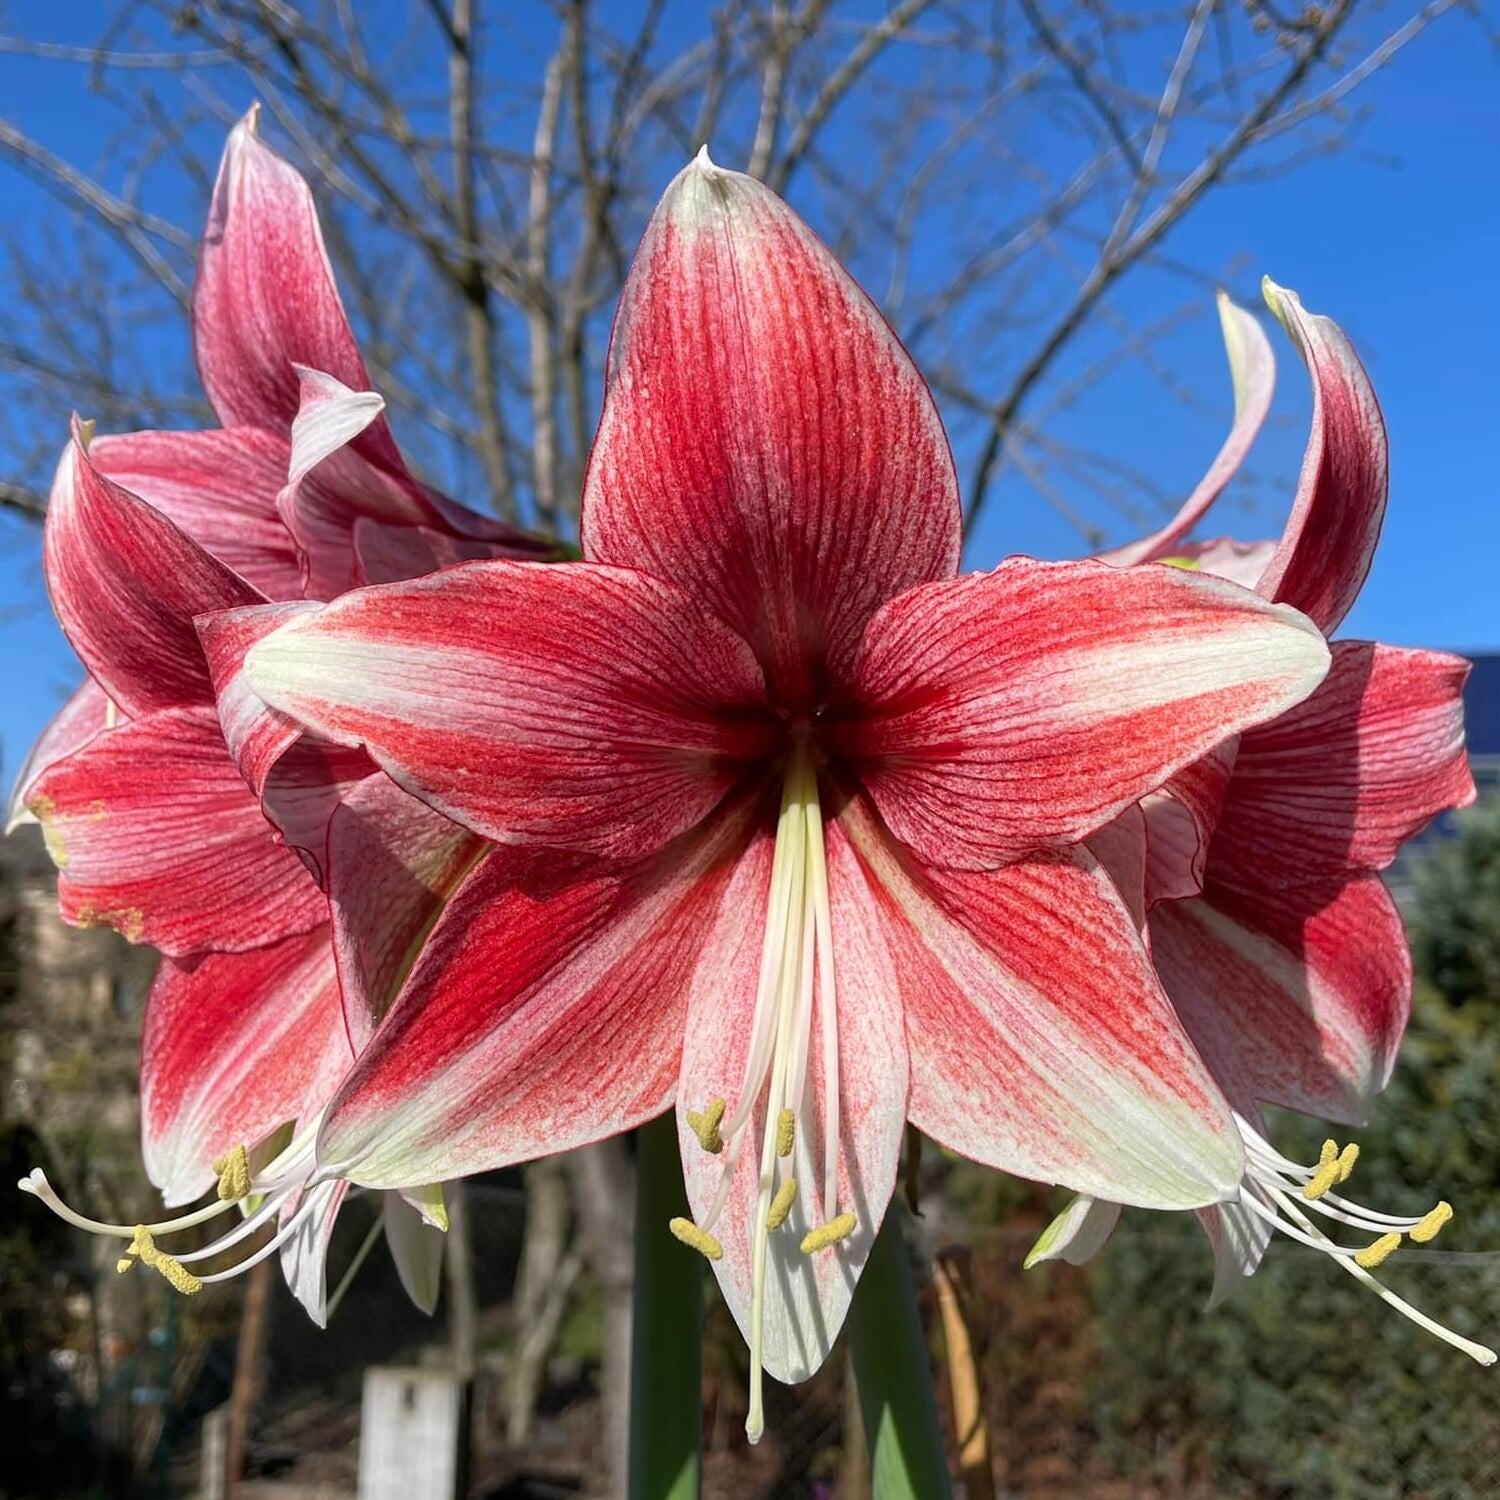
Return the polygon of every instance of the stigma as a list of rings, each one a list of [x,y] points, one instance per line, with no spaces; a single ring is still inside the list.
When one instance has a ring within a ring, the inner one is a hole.
[[[1401,1298],[1370,1274],[1398,1252],[1408,1239],[1420,1245],[1430,1243],[1454,1214],[1450,1204],[1441,1200],[1422,1215],[1405,1217],[1374,1211],[1335,1191],[1351,1178],[1359,1153],[1358,1145],[1324,1141],[1317,1163],[1299,1163],[1279,1153],[1249,1121],[1235,1116],[1245,1146],[1247,1167],[1240,1200],[1244,1207],[1276,1231],[1329,1257],[1403,1316],[1486,1367],[1496,1363],[1497,1353],[1434,1321]],[[1358,1245],[1341,1244],[1319,1226],[1318,1219],[1346,1226],[1373,1237]]]
[[[139,1264],[157,1272],[178,1292],[190,1297],[207,1285],[233,1279],[263,1261],[295,1235],[314,1208],[316,1200],[304,1190],[310,1186],[314,1165],[313,1145],[318,1121],[314,1121],[259,1171],[252,1170],[250,1152],[241,1144],[212,1164],[217,1179],[212,1200],[202,1207],[152,1223],[127,1224],[96,1220],[77,1211],[64,1202],[39,1167],[19,1181],[19,1188],[42,1202],[64,1221],[95,1236],[124,1239],[129,1243],[115,1265],[122,1275]],[[234,1208],[241,1215],[230,1227],[201,1246],[184,1251],[163,1249],[157,1241],[195,1230]],[[194,1268],[227,1256],[237,1256],[226,1267],[205,1274]],[[251,1244],[260,1229],[281,1219],[273,1234],[258,1245]]]
[[[672,1234],[713,1260],[724,1253],[713,1231],[728,1204],[733,1179],[747,1141],[756,1147],[760,1164],[751,1225],[750,1395],[746,1434],[754,1444],[764,1431],[763,1362],[767,1261],[772,1233],[789,1233],[805,1255],[836,1253],[858,1226],[855,1214],[840,1209],[838,1180],[840,1114],[836,983],[823,819],[816,766],[805,734],[793,739],[784,776],[766,910],[765,930],[750,1040],[740,1091],[732,1109],[720,1098],[686,1114],[686,1124],[704,1151],[723,1156],[719,1188],[702,1224],[672,1220]],[[819,1023],[820,1092],[808,1083],[815,1013]],[[804,1177],[810,1164],[812,1181],[799,1181],[794,1170],[800,1140]],[[821,1122],[813,1108],[814,1093],[821,1092]]]

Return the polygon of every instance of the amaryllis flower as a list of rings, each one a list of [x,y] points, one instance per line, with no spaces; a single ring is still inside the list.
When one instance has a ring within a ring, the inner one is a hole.
[[[1348,1177],[1357,1149],[1326,1146],[1319,1163],[1295,1164],[1270,1145],[1260,1107],[1270,1103],[1344,1125],[1360,1124],[1390,1074],[1411,1007],[1411,964],[1401,919],[1377,872],[1441,810],[1473,802],[1474,788],[1464,750],[1462,692],[1469,664],[1445,653],[1340,640],[1327,679],[1304,702],[1220,749],[1207,767],[1186,773],[1149,801],[1142,821],[1153,867],[1182,859],[1181,877],[1146,881],[1152,956],[1178,1015],[1232,1106],[1246,1142],[1248,1171],[1239,1203],[1202,1212],[1217,1262],[1216,1301],[1254,1270],[1275,1229],[1327,1251],[1364,1279],[1407,1236],[1428,1241],[1449,1217],[1448,1205],[1411,1217],[1370,1211],[1334,1190]],[[1291,517],[1279,543],[1209,545],[1187,553],[1207,570],[1261,560],[1247,581],[1266,597],[1297,605],[1331,635],[1351,608],[1370,566],[1387,500],[1387,443],[1378,403],[1355,353],[1332,320],[1307,314],[1294,294],[1267,282],[1266,297],[1306,362],[1315,391],[1312,430]],[[1260,424],[1273,378],[1269,349],[1249,313],[1223,304],[1238,407],[1233,462],[1247,449],[1246,411]],[[1032,1258],[1086,1259],[1102,1243],[1119,1212],[1116,1204],[1076,1204],[1051,1228]],[[1117,559],[1183,554],[1193,500],[1170,527]],[[1384,1299],[1486,1364],[1494,1354],[1435,1325],[1381,1288]],[[1308,1216],[1365,1231],[1364,1242],[1344,1247],[1331,1241]],[[1185,899],[1153,900],[1172,889],[1198,892]],[[1190,824],[1198,835],[1185,844],[1179,834]]]
[[[414,478],[394,441],[342,305],[308,185],[295,168],[258,139],[256,106],[230,133],[217,179],[200,256],[192,310],[195,354],[206,393],[223,428],[203,431],[145,431],[94,436],[88,454],[95,469],[170,519],[210,554],[270,600],[325,599],[356,583],[414,577],[463,558],[498,556],[541,558],[554,555],[555,545],[467,509]],[[106,721],[106,697],[90,678],[48,727],[23,771],[11,803],[11,823],[27,820],[24,789],[49,760],[85,744]]]
[[[1227,1107],[1162,996],[1129,913],[1079,840],[1224,739],[1300,701],[1327,670],[1323,639],[1297,612],[1184,571],[1010,560],[989,574],[956,577],[961,512],[950,454],[931,398],[891,332],[827,251],[771,192],[701,156],[675,180],[653,218],[623,295],[611,348],[605,406],[585,485],[580,564],[468,563],[418,582],[361,590],[281,627],[249,651],[245,673],[260,696],[328,738],[364,747],[397,783],[495,843],[452,899],[321,1131],[322,1172],[378,1186],[472,1172],[598,1140],[675,1106],[693,1218],[673,1228],[708,1256],[752,1350],[751,1436],[762,1429],[761,1371],[802,1379],[826,1357],[890,1196],[906,1119],[949,1146],[1021,1174],[1166,1208],[1213,1203],[1237,1192],[1243,1153]]]
[[[281,609],[194,543],[166,517],[94,469],[82,430],[76,430],[55,482],[45,532],[46,577],[58,618],[90,674],[97,719],[75,748],[46,745],[23,780],[22,796],[40,823],[57,864],[63,916],[82,925],[106,923],[165,952],[147,1002],[141,1071],[143,1164],[169,1206],[189,1203],[217,1185],[222,1203],[153,1227],[158,1232],[199,1222],[254,1192],[267,1195],[254,1224],[282,1212],[284,1228],[271,1247],[203,1280],[236,1274],[281,1243],[294,1292],[322,1320],[324,1251],[344,1185],[328,1184],[303,1199],[313,1128],[368,1030],[348,1027],[325,898],[297,853],[278,839],[226,743],[196,617],[227,610]],[[435,1296],[436,1236],[419,1229],[419,1212],[440,1218],[440,1200],[417,1193],[417,1208],[389,1204],[384,1212],[403,1279],[429,1309]],[[348,751],[315,744],[298,733],[291,764],[316,802],[342,781],[377,780],[425,821],[436,816],[389,786],[359,755],[351,776]],[[241,1224],[179,1262],[147,1238],[141,1254],[187,1288],[196,1278],[185,1266],[242,1246],[253,1231]],[[42,1178],[23,1182],[77,1224],[135,1239],[137,1226],[101,1226],[64,1208]],[[286,1125],[295,1133],[285,1152],[263,1151],[252,1172],[248,1147],[269,1142]],[[349,988],[367,1004],[386,1003],[374,984]]]

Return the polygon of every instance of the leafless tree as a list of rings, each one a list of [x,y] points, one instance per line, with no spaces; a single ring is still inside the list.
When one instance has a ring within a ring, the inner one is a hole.
[[[1294,12],[1278,0],[812,0],[723,0],[711,7],[598,7],[589,0],[388,0],[115,0],[87,47],[53,40],[45,11],[26,6],[0,47],[100,121],[86,160],[54,143],[45,125],[0,102],[0,161],[51,199],[46,211],[10,216],[0,244],[0,508],[37,517],[70,407],[113,429],[211,422],[191,365],[185,315],[199,230],[224,132],[254,98],[264,103],[264,129],[314,180],[347,304],[406,444],[433,480],[469,502],[547,531],[573,533],[613,304],[647,213],[669,176],[705,142],[721,164],[748,169],[791,198],[869,288],[930,377],[956,442],[971,521],[985,511],[1003,477],[1021,482],[1078,529],[1080,547],[1173,503],[1147,476],[1058,434],[1057,417],[1087,389],[1141,373],[1186,400],[1160,342],[1201,308],[1230,258],[1205,267],[1172,258],[1171,234],[1211,194],[1230,184],[1266,181],[1358,141],[1360,86],[1434,23],[1461,24],[1462,0],[1315,0]],[[603,1244],[582,1201],[578,1244]],[[574,1172],[574,1194],[609,1174]]]

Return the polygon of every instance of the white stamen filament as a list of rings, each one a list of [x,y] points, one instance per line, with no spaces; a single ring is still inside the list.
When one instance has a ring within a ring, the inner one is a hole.
[[[821,1200],[825,1220],[837,1219],[839,1099],[832,926],[817,775],[806,739],[793,741],[784,776],[766,910],[766,924],[750,1041],[737,1100],[720,1128],[725,1142],[719,1188],[699,1228],[710,1232],[728,1204],[731,1187],[757,1111],[761,1110],[759,1166],[751,1239],[750,1386],[746,1433],[752,1443],[758,1441],[764,1430],[763,1372],[765,1310],[770,1233],[782,1229],[795,1200],[796,1140],[805,1112],[814,1005],[822,1007],[823,1176]],[[784,1159],[778,1153],[778,1141],[789,1121],[792,1148]]]
[[[121,1261],[121,1269],[127,1269],[137,1254],[145,1264],[157,1266],[179,1290],[192,1292],[200,1285],[228,1280],[255,1266],[286,1242],[311,1211],[314,1201],[310,1191],[289,1219],[264,1246],[228,1269],[198,1278],[185,1270],[187,1265],[219,1257],[254,1234],[283,1210],[291,1197],[309,1189],[319,1119],[313,1119],[249,1183],[249,1191],[236,1200],[215,1198],[203,1207],[153,1223],[128,1225],[97,1220],[77,1212],[62,1200],[39,1167],[18,1183],[20,1189],[38,1198],[67,1223],[92,1234],[131,1241],[131,1247]],[[200,1226],[236,1207],[246,1208],[257,1199],[262,1200],[231,1227],[201,1249],[170,1255],[155,1244],[156,1239]],[[180,1272],[186,1283],[180,1286],[176,1278]],[[137,1247],[141,1235],[146,1249]]]
[[[1486,1367],[1497,1362],[1495,1352],[1442,1326],[1391,1291],[1367,1270],[1389,1254],[1400,1236],[1428,1227],[1417,1239],[1431,1239],[1452,1211],[1443,1203],[1429,1214],[1415,1217],[1379,1213],[1327,1190],[1335,1143],[1324,1143],[1324,1159],[1317,1167],[1296,1163],[1278,1152],[1245,1118],[1236,1117],[1247,1155],[1247,1178],[1240,1195],[1241,1204],[1280,1233],[1329,1257],[1403,1316]],[[1357,1248],[1336,1244],[1312,1222],[1315,1213],[1390,1240]],[[1300,1190],[1310,1184],[1311,1198]]]
[[[1469,1356],[1482,1366],[1490,1366],[1496,1363],[1496,1352],[1462,1336],[1437,1323],[1397,1295],[1352,1259],[1335,1257],[1337,1263],[1373,1291],[1383,1301],[1414,1323]],[[1287,1198],[1281,1205],[1287,1214],[1302,1225],[1311,1235],[1322,1238],[1318,1230],[1300,1211],[1294,1202]]]

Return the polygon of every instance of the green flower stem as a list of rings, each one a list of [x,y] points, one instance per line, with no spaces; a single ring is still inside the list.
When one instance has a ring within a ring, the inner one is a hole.
[[[890,1206],[854,1296],[847,1325],[859,1396],[870,1452],[875,1500],[938,1500],[953,1493],[938,1416],[928,1352],[917,1305],[915,1288],[901,1232],[898,1206]]]
[[[702,1417],[702,1258],[674,1238],[667,1228],[670,1218],[689,1213],[682,1178],[674,1116],[670,1112],[640,1128],[638,1135],[630,1421],[629,1500],[698,1500]]]

